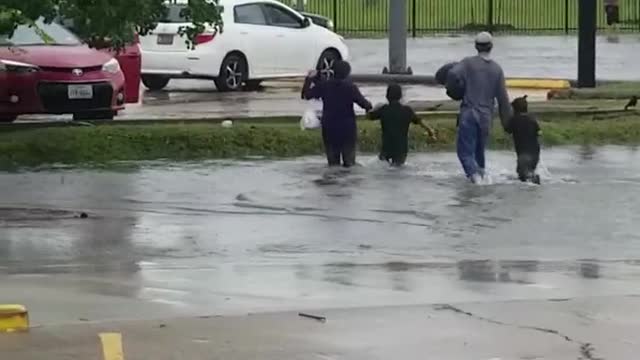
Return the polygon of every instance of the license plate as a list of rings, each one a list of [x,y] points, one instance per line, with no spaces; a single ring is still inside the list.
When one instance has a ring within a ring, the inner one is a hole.
[[[93,89],[92,85],[68,85],[68,99],[93,99]]]
[[[174,35],[172,34],[161,34],[157,35],[157,44],[160,45],[172,45],[174,40]]]

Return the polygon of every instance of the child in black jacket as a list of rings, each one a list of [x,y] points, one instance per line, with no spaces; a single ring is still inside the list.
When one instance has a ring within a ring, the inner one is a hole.
[[[541,131],[538,123],[534,116],[528,113],[527,95],[514,99],[511,104],[514,112],[514,114],[506,129],[508,133],[512,134],[517,157],[517,172],[519,180],[523,182],[529,181],[540,185],[540,178],[536,171],[540,155],[540,147],[539,138]]]
[[[388,103],[376,108],[367,114],[368,118],[372,120],[380,120],[382,132],[382,148],[379,157],[381,160],[389,162],[394,166],[401,166],[405,163],[408,152],[408,132],[411,123],[416,124],[425,129],[431,139],[435,139],[435,134],[434,130],[425,124],[417,116],[412,108],[401,103],[402,95],[402,88],[397,84],[390,84],[387,89],[387,96]]]

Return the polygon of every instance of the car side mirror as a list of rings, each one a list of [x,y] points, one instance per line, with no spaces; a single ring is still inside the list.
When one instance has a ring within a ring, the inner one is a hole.
[[[303,29],[304,28],[311,26],[312,22],[311,21],[308,17],[304,17],[302,25]]]

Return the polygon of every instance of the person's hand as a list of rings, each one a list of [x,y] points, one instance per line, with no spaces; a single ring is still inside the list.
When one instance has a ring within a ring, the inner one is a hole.
[[[309,78],[313,78],[317,76],[318,75],[318,71],[316,70],[311,70],[307,73],[307,77]]]
[[[433,129],[427,129],[425,132],[425,134],[429,139],[433,141],[437,141],[437,135],[435,130]]]

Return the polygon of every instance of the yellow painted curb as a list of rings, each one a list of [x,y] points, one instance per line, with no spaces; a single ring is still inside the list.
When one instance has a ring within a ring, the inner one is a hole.
[[[122,342],[122,335],[119,333],[100,333],[99,336],[101,340],[103,352],[103,360],[124,360],[124,356]]]
[[[28,312],[25,306],[16,304],[0,304],[0,332],[28,331],[29,327],[29,319]]]
[[[510,78],[506,80],[506,84],[508,88],[516,88],[539,89],[567,89],[571,87],[569,80],[557,79],[546,79],[524,78]]]

